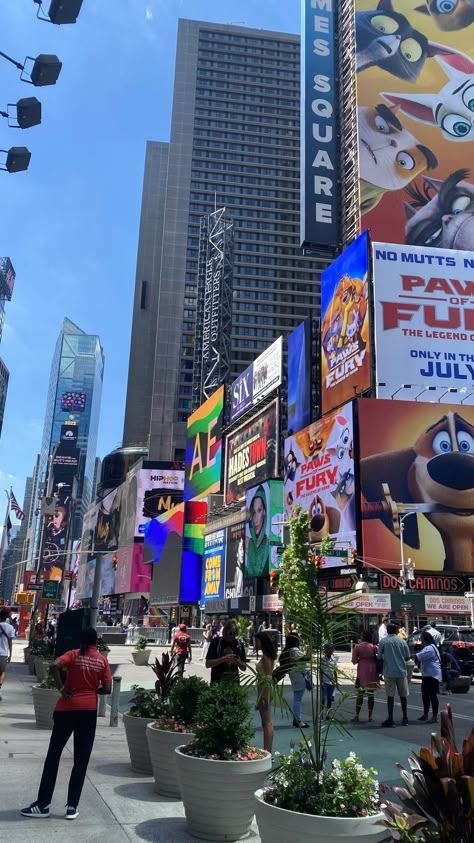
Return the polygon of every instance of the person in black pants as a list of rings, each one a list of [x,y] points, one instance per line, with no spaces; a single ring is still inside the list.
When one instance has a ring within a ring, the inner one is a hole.
[[[423,649],[416,655],[416,659],[420,665],[422,677],[422,683],[421,688],[424,713],[418,720],[433,723],[438,722],[439,699],[438,701],[439,684],[442,680],[441,658],[439,650],[435,643],[433,638],[429,632],[423,631],[421,635],[421,641],[423,645]],[[429,720],[429,711],[431,705],[432,715],[431,720]]]
[[[61,754],[69,738],[73,734],[74,746],[74,762],[69,784],[65,819],[75,819],[78,815],[78,806],[94,741],[97,717],[97,694],[111,694],[111,674],[107,659],[96,649],[97,633],[93,628],[86,628],[81,633],[81,646],[79,650],[70,650],[54,661],[50,669],[56,685],[61,694],[53,715],[54,725],[40,783],[37,800],[28,807],[21,810],[23,816],[33,818],[45,818],[49,816],[49,809],[55,787]],[[61,671],[64,667],[67,671],[66,680],[62,682]]]

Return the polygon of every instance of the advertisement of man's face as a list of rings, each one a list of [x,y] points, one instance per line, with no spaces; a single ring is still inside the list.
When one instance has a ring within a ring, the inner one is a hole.
[[[57,504],[54,514],[49,517],[46,529],[46,537],[43,556],[43,578],[61,581],[64,570],[66,557],[65,555],[68,521],[68,504],[65,502]]]

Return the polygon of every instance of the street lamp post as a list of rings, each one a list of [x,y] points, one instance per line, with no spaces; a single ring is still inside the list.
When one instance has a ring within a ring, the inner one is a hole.
[[[400,575],[402,582],[400,588],[403,594],[406,594],[406,573],[404,553],[404,529],[405,527],[404,522],[406,518],[412,515],[417,515],[416,511],[412,510],[407,512],[403,515],[399,515],[400,539],[400,548],[401,566]]]

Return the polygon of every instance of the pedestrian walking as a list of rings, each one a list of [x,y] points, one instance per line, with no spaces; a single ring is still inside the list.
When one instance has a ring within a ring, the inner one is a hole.
[[[212,635],[211,624],[209,623],[205,625],[203,632],[203,639],[204,639],[202,647],[201,655],[199,658],[200,662],[206,658],[210,643],[212,639]]]
[[[307,689],[308,673],[308,660],[306,655],[300,648],[300,643],[299,636],[294,633],[289,633],[286,637],[285,647],[280,654],[278,671],[281,677],[288,673],[293,693],[293,726],[296,728],[308,728],[309,724],[301,720],[301,708],[304,695]]]
[[[417,653],[415,658],[420,666],[422,675],[421,690],[424,712],[418,719],[420,721],[428,721],[432,723],[438,723],[439,699],[438,701],[439,684],[442,680],[442,668],[441,657],[438,648],[435,644],[431,634],[424,630],[421,634],[421,642],[423,646],[422,650]],[[430,704],[432,711],[432,716],[429,721],[429,716]]]
[[[246,655],[244,646],[237,636],[237,629],[234,621],[227,621],[222,628],[222,635],[212,639],[207,653],[206,664],[206,668],[211,668],[211,684],[221,681],[223,677],[227,678],[230,677],[240,682],[239,670],[246,670]]]
[[[268,696],[268,683],[262,678],[258,684],[257,708],[261,718],[264,740],[264,749],[271,754],[274,734],[271,712]],[[275,662],[277,655],[277,649],[271,636],[265,631],[257,632],[259,648],[262,652],[262,656],[256,666],[257,675],[262,674],[268,677],[272,677]]]
[[[452,693],[453,684],[455,679],[459,677],[461,673],[461,667],[451,652],[443,650],[441,652],[441,665],[442,675],[446,690],[447,693]]]
[[[12,624],[9,623],[9,612],[4,608],[0,610],[0,702],[2,699],[2,685],[6,675],[7,665],[11,660],[12,654],[12,642],[15,637],[15,630]]]
[[[388,616],[384,616],[380,625],[378,629],[378,639],[376,643],[380,643],[388,634],[388,630],[389,618]]]
[[[171,650],[171,658],[176,657],[176,661],[179,673],[183,676],[186,660],[191,663],[192,657],[191,639],[187,631],[186,623],[180,623],[179,629],[174,638]]]
[[[81,648],[68,651],[53,662],[50,668],[52,676],[61,695],[56,705],[53,716],[54,725],[40,783],[37,800],[28,807],[21,810],[23,816],[33,818],[44,818],[49,816],[50,804],[54,792],[61,754],[70,736],[74,735],[74,761],[69,783],[65,818],[71,820],[78,816],[78,807],[95,736],[97,716],[97,694],[110,695],[112,680],[109,664],[106,657],[97,650],[97,632],[89,626],[81,631],[80,640]],[[64,683],[60,675],[63,669],[67,671]]]
[[[407,701],[409,693],[406,662],[412,658],[406,641],[397,636],[398,628],[396,624],[390,622],[387,627],[387,635],[380,643],[378,649],[378,659],[384,679],[387,700],[388,718],[382,723],[382,727],[392,727],[396,725],[393,717],[395,692],[397,689],[402,709],[402,726],[408,726]]]
[[[356,683],[357,692],[356,705],[356,712],[352,722],[359,722],[360,713],[362,708],[364,696],[367,693],[368,711],[368,723],[373,722],[373,714],[375,698],[375,691],[380,687],[380,683],[377,665],[377,648],[372,642],[372,633],[369,631],[364,631],[361,637],[361,641],[353,648],[352,655],[352,663],[357,666]]]
[[[322,703],[322,710],[327,709],[326,718],[329,719],[330,715],[330,710],[334,701],[335,695],[335,690],[337,683],[337,660],[334,654],[334,650],[333,646],[330,642],[326,642],[324,646],[324,652],[321,661],[321,681]]]

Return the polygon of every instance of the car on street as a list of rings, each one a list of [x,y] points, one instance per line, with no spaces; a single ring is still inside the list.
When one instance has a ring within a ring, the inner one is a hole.
[[[436,629],[442,634],[441,645],[444,650],[451,653],[458,662],[461,668],[461,675],[466,676],[474,676],[474,628],[468,626],[452,625],[436,623]],[[415,656],[417,652],[422,649],[421,638],[422,628],[408,636],[407,641],[411,654]],[[415,674],[420,671],[416,665]]]

